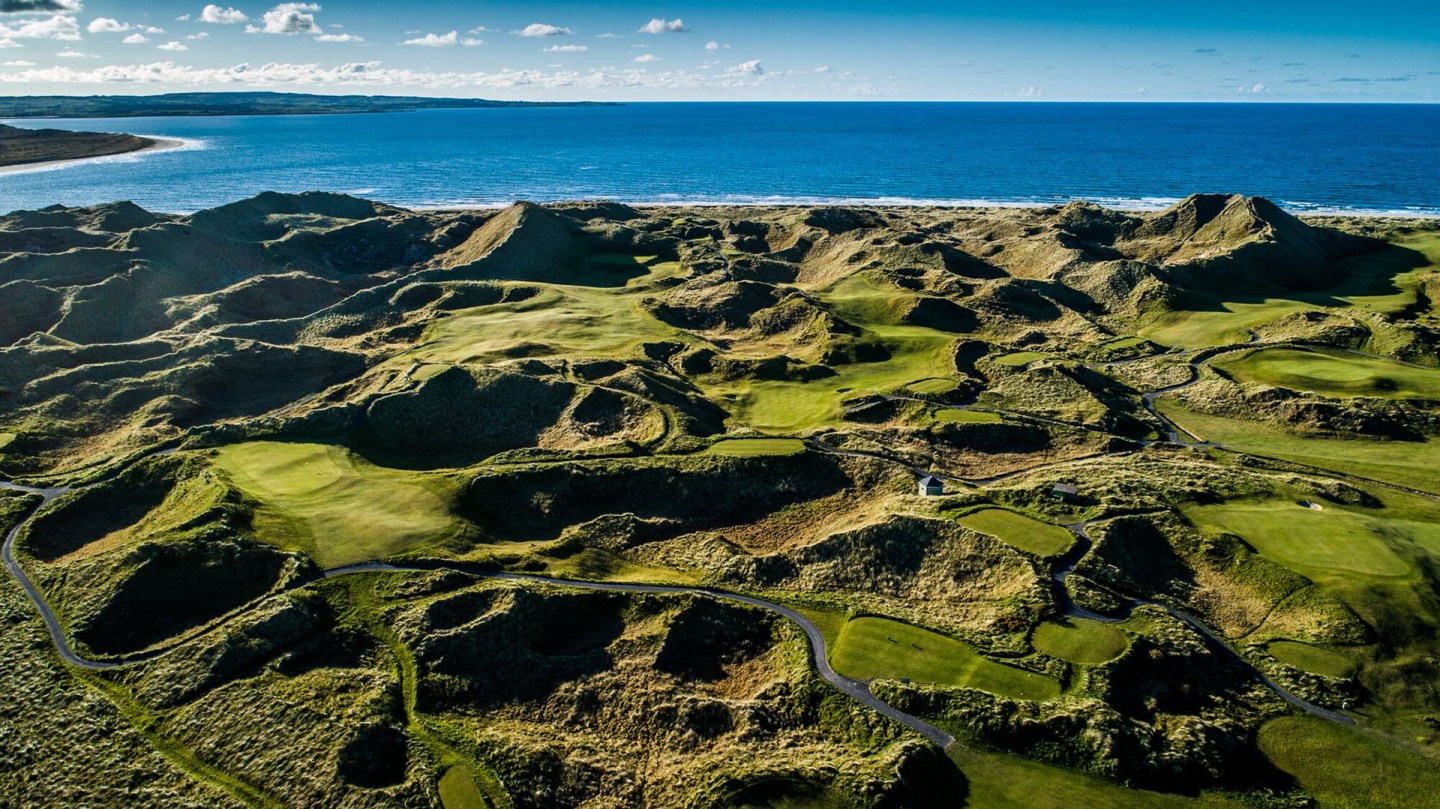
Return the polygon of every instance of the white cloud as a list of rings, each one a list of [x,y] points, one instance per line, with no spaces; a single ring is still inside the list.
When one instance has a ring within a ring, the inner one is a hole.
[[[128,31],[131,27],[128,23],[124,23],[112,18],[100,17],[93,20],[88,24],[87,29],[90,33],[112,33]]]
[[[320,34],[321,30],[313,14],[321,10],[321,5],[313,3],[281,3],[263,14],[261,27],[247,26],[247,32],[284,35],[305,34]]]
[[[765,74],[762,64],[762,60],[756,59],[743,62],[728,69],[727,73],[732,75],[755,76],[760,76]]]
[[[715,52],[721,50],[726,50],[730,49],[730,45],[727,43],[721,43],[712,39],[706,43],[705,50],[709,52]]]
[[[148,37],[139,33],[132,33],[122,39],[122,44],[130,45],[143,44],[149,41]]]
[[[39,13],[62,12],[79,12],[83,10],[81,0],[0,0],[0,13]]]
[[[0,38],[0,49],[4,49],[23,48],[24,46],[12,39],[6,38]]]
[[[637,63],[654,63],[662,61],[661,58],[653,54],[648,53],[635,57],[633,61]]]
[[[515,33],[521,36],[528,37],[545,37],[567,35],[572,35],[576,32],[572,28],[540,23],[533,23]]]
[[[249,17],[244,12],[232,7],[222,7],[213,3],[205,6],[198,18],[200,22],[224,25],[244,23],[249,21]]]
[[[209,32],[201,32],[185,36],[184,39],[189,40],[202,40],[206,39],[210,36]]]
[[[158,50],[174,52],[179,52],[188,51],[189,47],[177,41],[169,41],[156,47]]]
[[[823,74],[831,72],[830,66],[826,65],[820,65],[822,66],[817,66],[813,71],[818,74]]]
[[[30,61],[20,60],[15,60],[13,61],[7,61],[3,63],[3,66],[8,67],[33,67],[36,63]]]
[[[690,29],[684,24],[682,19],[678,18],[668,21],[661,18],[653,18],[638,30],[637,33],[648,34],[683,33],[687,33]]]
[[[347,34],[321,34],[315,37],[316,42],[343,43],[357,43],[365,41],[363,37],[356,35],[345,33]]]
[[[426,47],[445,47],[454,46],[459,43],[459,36],[458,31],[453,30],[440,36],[434,33],[428,33],[421,37],[405,40],[400,45]]]
[[[476,35],[487,33],[499,33],[498,29],[492,28],[482,25],[473,28],[468,31],[469,34]]]
[[[0,39],[49,39],[61,41],[77,41],[81,39],[79,22],[74,16],[56,15],[46,19],[21,22],[15,25],[0,24]]]
[[[596,35],[596,39],[618,39],[623,37],[617,34],[607,32]]]
[[[144,33],[149,34],[161,34],[166,33],[165,29],[159,27],[153,26],[149,26],[144,28],[143,29]]]
[[[91,55],[73,49],[62,51],[57,53],[56,56],[62,58],[91,58]]]
[[[1033,85],[1029,86],[1023,87],[1018,91],[1017,96],[1021,98],[1027,98],[1038,97],[1044,94],[1040,87]]]
[[[580,45],[567,44],[565,45],[554,45],[544,48],[542,52],[551,53],[575,53],[588,51],[588,46]]]

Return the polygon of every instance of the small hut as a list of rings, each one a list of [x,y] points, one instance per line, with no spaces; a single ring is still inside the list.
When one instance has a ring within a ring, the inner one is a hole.
[[[1065,502],[1076,502],[1079,498],[1077,484],[1063,483],[1059,483],[1054,486],[1052,490],[1052,494],[1055,498]]]
[[[943,481],[937,477],[932,475],[928,475],[920,479],[918,486],[918,492],[920,496],[935,497],[942,496],[945,494]]]

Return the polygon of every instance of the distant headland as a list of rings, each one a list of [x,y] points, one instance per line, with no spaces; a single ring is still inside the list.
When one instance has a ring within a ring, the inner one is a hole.
[[[0,97],[0,118],[89,118],[186,116],[330,114],[382,113],[431,109],[598,106],[610,106],[603,102],[524,102],[466,98],[444,98],[354,95],[325,95],[265,92],[204,92],[133,96],[28,96]]]
[[[81,132],[52,129],[29,129],[0,125],[0,173],[31,169],[49,164],[112,156],[136,152],[175,148],[183,145],[182,141],[117,133]]]

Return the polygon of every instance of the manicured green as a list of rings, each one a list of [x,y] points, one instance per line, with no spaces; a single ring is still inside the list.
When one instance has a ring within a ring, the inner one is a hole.
[[[1303,642],[1284,640],[1270,641],[1266,646],[1267,651],[1278,660],[1302,670],[1337,679],[1347,678],[1354,674],[1356,667],[1355,661],[1345,655]]]
[[[1098,348],[1102,351],[1112,352],[1137,347],[1143,345],[1147,342],[1143,337],[1135,336],[1117,337],[1116,338],[1101,344]]]
[[[1345,727],[1319,718],[1291,716],[1272,720],[1261,728],[1258,741],[1262,750],[1278,767],[1294,776],[1305,791],[1315,797],[1323,809],[1357,809],[1373,807],[1411,807],[1434,806],[1440,791],[1440,764],[1375,732]]]
[[[991,535],[1019,549],[1044,557],[1055,556],[1065,552],[1073,543],[1074,537],[1067,529],[1048,523],[1042,522],[1006,509],[986,508],[966,514],[958,518],[959,523],[970,529]]]
[[[979,411],[956,408],[944,408],[936,411],[934,417],[937,422],[946,423],[984,423],[988,424],[1003,423],[1003,419],[999,414],[986,411]]]
[[[1416,368],[1380,359],[1332,351],[1270,348],[1221,358],[1214,364],[1241,382],[1256,382],[1335,397],[1367,397],[1440,399],[1440,370]]]
[[[481,793],[468,769],[461,764],[449,768],[441,778],[438,785],[441,801],[445,809],[489,809],[490,805]]]
[[[259,538],[306,552],[322,566],[330,567],[385,557],[417,545],[450,537],[459,529],[459,522],[446,506],[453,484],[443,477],[386,469],[369,463],[343,448],[329,445],[252,442],[223,448],[216,453],[216,465],[245,493],[260,503],[255,523]]]
[[[1396,578],[1411,575],[1413,569],[1390,548],[1384,537],[1390,532],[1440,536],[1440,526],[1418,522],[1388,519],[1382,513],[1375,515],[1342,509],[1327,503],[1318,512],[1287,499],[1235,501],[1213,505],[1191,506],[1185,509],[1186,515],[1205,531],[1237,533],[1263,556],[1312,578],[1324,580],[1335,580],[1358,575],[1373,578]]]
[[[1005,754],[993,753],[972,753],[962,756],[960,766],[969,788],[963,804],[967,809],[1076,809],[1080,807],[1104,807],[1108,809],[1198,809],[1202,807],[1239,807],[1247,805],[1215,794],[1203,794],[1194,798],[1128,787],[1083,774]]]
[[[865,617],[852,620],[845,624],[831,653],[830,662],[840,673],[862,680],[909,678],[912,682],[974,688],[1017,699],[1046,700],[1059,695],[1059,684],[1051,678],[989,660],[961,641],[911,625],[883,618]]]
[[[16,434],[10,433],[0,433],[0,449],[2,449],[8,445],[16,439]]]
[[[1035,649],[1048,655],[1075,663],[1087,665],[1096,665],[1117,658],[1128,646],[1128,640],[1124,633],[1112,626],[1099,622],[1075,618],[1066,618],[1056,621],[1048,621],[1037,625],[1031,640]]]
[[[1040,353],[1028,351],[1021,351],[1001,355],[994,358],[994,362],[1001,365],[1013,367],[1022,367],[1041,359],[1045,359],[1047,355]]]
[[[1242,452],[1276,458],[1440,494],[1440,477],[1434,473],[1440,466],[1440,441],[1385,441],[1364,439],[1320,438],[1301,437],[1266,424],[1198,413],[1184,408],[1164,396],[1155,402],[1164,415],[1196,435]]]
[[[723,440],[715,443],[706,450],[708,454],[732,457],[784,456],[798,454],[805,451],[805,444],[800,439],[774,438],[742,438]]]
[[[937,378],[932,378],[914,382],[906,386],[906,390],[923,395],[939,395],[953,390],[957,387],[957,383],[954,379]]]

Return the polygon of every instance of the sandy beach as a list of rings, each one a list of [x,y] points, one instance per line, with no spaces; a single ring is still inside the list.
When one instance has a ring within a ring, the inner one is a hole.
[[[192,141],[170,138],[146,137],[154,143],[134,150],[119,153],[13,165],[0,167],[0,175],[7,175],[52,170],[82,163],[109,160],[116,158],[136,156],[145,153],[180,149],[191,145]]]

